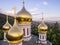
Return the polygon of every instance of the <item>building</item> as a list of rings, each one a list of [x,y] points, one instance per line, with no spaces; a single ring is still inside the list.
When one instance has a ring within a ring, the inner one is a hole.
[[[21,10],[21,12],[20,10],[17,14],[17,21],[20,28],[21,26],[21,28],[24,32],[24,36],[23,40],[25,41],[29,41],[31,38],[31,25],[32,17],[30,13],[26,10],[24,4],[24,0],[23,2],[23,6]]]
[[[46,37],[45,36],[46,36],[46,33],[47,31],[45,32],[45,29],[43,29],[44,31],[43,31],[44,35],[42,34],[42,32],[40,32],[41,30],[40,29],[42,28],[40,26],[38,27],[38,32],[39,32],[39,40],[41,40],[40,42],[42,43],[36,43],[37,40],[38,39],[38,37],[34,35],[31,35],[31,21],[32,21],[32,17],[31,14],[25,9],[25,6],[24,6],[24,1],[23,1],[23,6],[20,12],[17,13],[17,20],[16,20],[16,16],[14,21],[14,24],[13,27],[8,31],[8,33],[6,34],[7,40],[8,42],[1,41],[2,42],[1,45],[52,45],[52,43],[50,43],[49,41],[46,41]],[[40,37],[42,37],[42,36],[45,37],[44,39],[42,39]],[[16,15],[16,9],[14,13],[14,15]],[[43,18],[42,18],[42,23],[43,23]],[[41,42],[43,40],[44,42]],[[49,28],[47,27],[46,29]],[[17,24],[19,24],[17,25]],[[19,28],[21,28],[19,29]],[[23,41],[23,40],[25,40]],[[17,23],[16,22],[17,22]],[[44,24],[45,25],[45,24]],[[45,27],[44,27],[45,28]]]
[[[48,27],[44,22],[43,13],[42,14],[42,19],[40,25],[38,26],[39,38],[39,43],[42,44],[47,44],[46,36],[47,37],[46,35]]]

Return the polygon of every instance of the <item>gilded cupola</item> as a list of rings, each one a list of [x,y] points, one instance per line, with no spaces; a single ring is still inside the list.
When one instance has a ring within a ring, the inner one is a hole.
[[[23,6],[21,10],[21,12],[20,10],[17,14],[17,22],[21,24],[30,24],[32,20],[32,17],[30,13],[26,10],[24,4],[24,0],[23,2]]]
[[[9,30],[12,26],[9,24],[8,19],[8,12],[6,12],[6,24],[3,25],[3,30],[4,32],[8,32]]]
[[[16,19],[16,8],[14,8],[14,16],[15,14],[14,19],[14,24],[12,28],[10,29],[6,35],[6,37],[8,41],[10,44],[14,44],[22,42],[23,38],[23,29],[22,31],[18,25],[17,26]]]
[[[42,20],[39,26],[38,27],[38,32],[41,33],[46,33],[46,32],[48,28],[48,26],[44,23],[43,12],[42,14]]]

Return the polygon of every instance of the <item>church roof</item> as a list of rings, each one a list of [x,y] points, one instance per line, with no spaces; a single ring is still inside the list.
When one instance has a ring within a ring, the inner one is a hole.
[[[23,9],[22,7],[21,11],[18,12],[17,15],[23,14],[27,14],[31,15],[25,8],[23,5]]]
[[[40,29],[44,30],[48,29],[48,26],[45,24],[43,16],[43,12],[42,14],[42,20],[38,27]]]
[[[32,18],[31,14],[26,10],[24,4],[25,4],[23,0],[23,6],[21,10],[21,12],[20,10],[17,14],[17,18],[18,16],[21,17],[28,18]]]

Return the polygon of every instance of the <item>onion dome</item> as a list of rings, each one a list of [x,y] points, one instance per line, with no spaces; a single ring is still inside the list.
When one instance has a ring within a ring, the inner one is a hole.
[[[8,32],[6,35],[6,37],[9,43],[14,44],[22,42],[23,38],[23,30],[20,29],[20,26],[19,28],[16,22],[16,16],[14,20],[14,25],[13,26]],[[14,7],[14,15],[16,15],[15,12],[16,11]]]
[[[6,24],[3,25],[3,30],[4,32],[8,32],[11,27],[12,27],[8,22],[8,15],[6,15]]]
[[[42,20],[40,25],[38,27],[38,32],[41,33],[46,33],[46,32],[48,28],[48,27],[44,22],[43,16],[42,16]],[[43,15],[43,13],[41,14]]]
[[[17,22],[21,24],[30,24],[32,20],[32,17],[30,13],[25,9],[24,4],[24,0],[23,3],[23,9],[22,7],[21,12],[20,10],[17,14]]]

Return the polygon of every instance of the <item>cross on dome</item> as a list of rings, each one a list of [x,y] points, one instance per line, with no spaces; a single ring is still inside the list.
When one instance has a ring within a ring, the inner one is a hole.
[[[42,22],[44,22],[44,16],[43,18],[44,13],[42,11]]]
[[[25,4],[24,0],[23,1],[23,7]]]

